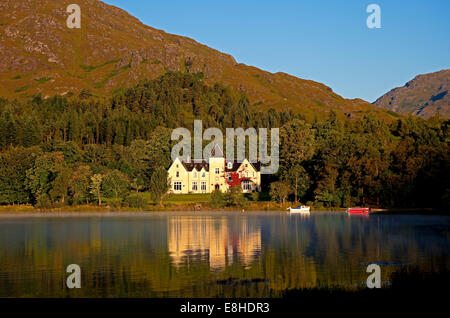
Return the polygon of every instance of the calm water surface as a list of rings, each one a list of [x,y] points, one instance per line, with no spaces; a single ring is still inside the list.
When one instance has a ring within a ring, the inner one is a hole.
[[[425,215],[372,215],[368,217],[348,216],[341,213],[312,213],[309,217],[276,212],[178,213],[71,214],[67,213],[49,216],[44,214],[0,215],[0,297],[265,297],[278,296],[286,289],[308,287],[339,286],[351,289],[361,287],[367,277],[366,268],[369,263],[377,263],[381,266],[383,284],[389,284],[389,275],[401,266],[419,266],[422,270],[433,271],[449,266],[450,217]],[[79,264],[82,270],[82,289],[70,290],[65,287],[66,267],[70,264]]]

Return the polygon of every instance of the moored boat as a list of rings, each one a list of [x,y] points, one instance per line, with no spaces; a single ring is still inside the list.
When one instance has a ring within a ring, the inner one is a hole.
[[[296,208],[289,207],[288,209],[290,213],[310,213],[310,207],[308,206],[300,206]]]
[[[349,207],[348,209],[347,207],[346,213],[351,214],[359,214],[368,215],[370,212],[370,208],[368,207]]]

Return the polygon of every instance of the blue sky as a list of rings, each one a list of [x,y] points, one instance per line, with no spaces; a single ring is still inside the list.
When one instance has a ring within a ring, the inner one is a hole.
[[[282,71],[302,78],[314,80],[328,85],[337,93],[347,98],[361,98],[371,102],[394,87],[401,86],[418,74],[433,72],[450,67],[450,0],[373,0],[369,1],[345,0],[279,0],[275,1],[261,0],[220,1],[210,0],[105,0],[104,2],[123,8],[147,25],[172,33],[190,37],[201,43],[234,56],[237,61],[272,72]],[[381,29],[368,29],[365,21],[369,15],[366,11],[367,6],[374,3],[381,7]]]

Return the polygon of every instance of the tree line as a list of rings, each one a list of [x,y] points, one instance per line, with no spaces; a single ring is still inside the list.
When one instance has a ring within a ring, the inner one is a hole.
[[[332,111],[326,120],[307,121],[301,115],[286,111],[258,111],[243,93],[234,91],[220,84],[206,85],[198,74],[170,73],[151,81],[146,81],[128,89],[117,91],[112,98],[106,99],[94,96],[88,91],[83,91],[78,95],[56,96],[46,99],[36,96],[26,101],[0,99],[0,204],[33,204],[37,206],[48,206],[72,204],[102,204],[102,198],[106,198],[108,204],[140,207],[146,203],[141,192],[149,192],[153,200],[160,203],[168,187],[166,169],[171,165],[170,154],[173,143],[170,139],[172,128],[193,126],[194,119],[202,119],[204,127],[244,127],[267,128],[280,127],[280,168],[278,174],[263,178],[264,192],[270,192],[273,201],[298,200],[326,206],[346,206],[356,204],[415,207],[430,206],[449,206],[449,153],[448,120],[437,117],[425,120],[415,117],[401,117],[396,121],[384,122],[369,113],[357,119],[340,118]]]
[[[332,112],[328,119],[322,122],[307,123],[301,120],[294,120],[284,125],[280,132],[280,180],[273,184],[271,189],[281,201],[291,194],[324,206],[334,206],[371,205],[385,207],[449,207],[450,199],[450,172],[449,121],[435,116],[427,121],[413,116],[387,123],[369,114],[355,120],[341,120]]]

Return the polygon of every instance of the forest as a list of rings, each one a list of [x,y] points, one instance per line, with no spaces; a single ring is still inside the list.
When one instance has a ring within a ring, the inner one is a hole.
[[[249,127],[280,128],[280,169],[276,175],[263,176],[263,192],[270,193],[271,199],[282,202],[288,200],[328,207],[342,207],[361,204],[382,207],[433,207],[448,208],[450,204],[450,142],[448,129],[450,121],[438,116],[426,120],[411,116],[401,116],[390,122],[384,121],[369,113],[350,119],[331,111],[325,120],[317,119],[307,122],[304,117],[289,111],[259,111],[257,105],[251,105],[244,93],[234,91],[220,84],[210,86],[204,83],[201,74],[186,74],[170,72],[154,80],[145,81],[131,88],[115,91],[111,98],[101,98],[86,90],[76,95],[72,93],[44,99],[39,95],[25,101],[0,99],[0,205],[32,204],[37,207],[91,204],[138,207],[145,205],[143,193],[148,193],[157,204],[167,190],[166,171],[171,162],[170,155],[173,143],[170,139],[172,129],[179,127],[193,128],[193,119],[201,119],[205,128]]]

